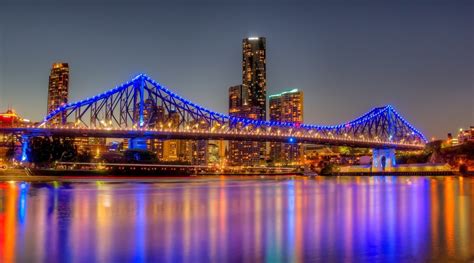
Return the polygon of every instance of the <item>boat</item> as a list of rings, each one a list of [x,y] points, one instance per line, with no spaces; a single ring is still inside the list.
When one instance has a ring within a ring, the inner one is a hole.
[[[64,162],[57,162],[53,168],[30,168],[29,171],[31,175],[36,176],[190,176],[197,173],[200,169],[205,168],[200,166],[165,164],[142,164],[138,163],[134,164],[122,163],[86,163]]]

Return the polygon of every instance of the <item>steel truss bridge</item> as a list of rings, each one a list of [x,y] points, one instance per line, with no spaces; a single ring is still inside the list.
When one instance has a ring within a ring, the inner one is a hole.
[[[211,140],[216,139],[250,141],[269,141],[293,143],[305,143],[374,148],[378,149],[385,148],[401,150],[422,150],[427,141],[424,135],[403,118],[392,106],[377,107],[351,121],[337,125],[319,125],[285,122],[253,120],[235,117],[215,112],[194,103],[176,94],[144,74],[140,74],[131,80],[101,94],[82,100],[64,105],[51,112],[40,125],[20,128],[0,128],[0,132],[15,133],[31,136],[52,136],[97,137],[122,138]]]

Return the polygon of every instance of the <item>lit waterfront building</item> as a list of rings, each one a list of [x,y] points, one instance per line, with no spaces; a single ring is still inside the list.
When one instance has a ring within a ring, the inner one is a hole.
[[[469,142],[474,142],[474,126],[470,126],[470,128],[469,129],[465,129],[461,128],[458,133],[456,137],[453,136],[452,133],[448,133],[447,136],[446,144],[449,146],[455,146]]]
[[[61,106],[67,104],[68,100],[69,86],[69,67],[68,63],[53,63],[49,78],[48,93],[47,114],[48,114],[56,109]],[[65,116],[61,116],[62,120],[58,117],[52,120],[52,124],[56,125],[61,124],[65,124],[66,121]]]
[[[236,141],[229,141],[229,150],[228,154],[230,166],[252,166],[258,164],[265,150],[265,143],[258,142]],[[229,115],[234,117],[254,119],[257,119],[259,112],[258,108],[249,106],[243,85],[238,85],[229,88]]]
[[[79,152],[87,152],[87,151],[91,152],[94,157],[98,157],[103,153],[107,151],[106,142],[106,138],[86,137],[78,137],[74,138],[74,144]]]
[[[8,109],[5,113],[0,113],[0,127],[23,127],[30,124],[30,120],[26,119],[25,119],[20,116],[12,109]]]
[[[208,154],[208,140],[202,140],[194,141],[192,140],[165,140],[159,142],[158,146],[155,150],[159,159],[168,162],[173,162],[177,161],[201,165],[206,165],[208,160],[207,158]],[[171,129],[176,128],[180,125],[181,117],[178,112],[170,112],[164,123],[159,123],[159,128]],[[190,127],[204,128],[205,122],[201,123],[188,123]]]
[[[269,107],[270,121],[292,122],[299,124],[303,122],[303,103],[304,99],[303,92],[296,89],[269,96]],[[290,143],[270,142],[270,157],[275,163],[286,164],[297,164],[301,162],[303,147],[295,143]]]
[[[229,88],[229,115],[232,116],[257,120],[266,120],[266,39],[262,37],[250,37],[242,40],[242,84],[235,86]],[[229,164],[235,166],[240,165],[249,166],[253,166],[259,163],[266,151],[265,143],[259,142],[231,141],[229,144]]]
[[[30,120],[23,118],[19,115],[12,109],[8,109],[5,113],[0,113],[0,127],[24,127],[31,124]],[[7,159],[7,153],[10,149],[14,151],[19,148],[21,144],[20,137],[13,134],[6,134],[0,133],[0,160]],[[15,152],[12,153],[15,154]]]
[[[222,167],[226,165],[226,151],[227,147],[226,145],[226,141],[222,140],[210,140],[208,146],[208,150],[207,155],[208,165],[217,165]]]
[[[460,129],[458,135],[458,143],[461,144],[469,142],[474,142],[474,126],[470,126],[470,128],[465,130],[464,129]]]
[[[160,142],[162,146],[157,148],[161,148],[162,153],[157,154],[159,159],[163,161],[190,161],[192,154],[192,148],[191,144],[183,140],[165,140]],[[179,113],[175,111],[168,112],[168,114],[159,124],[160,128],[171,129],[177,128],[180,123],[180,117]]]

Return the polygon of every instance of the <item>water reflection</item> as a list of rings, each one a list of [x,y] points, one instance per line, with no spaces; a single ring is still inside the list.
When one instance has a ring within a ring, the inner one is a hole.
[[[209,179],[194,179],[190,182],[122,183],[91,182],[62,184],[58,182],[44,183],[0,182],[0,262],[31,261],[93,261],[106,262],[129,261],[141,262],[156,261],[181,262],[239,262],[364,261],[398,262],[403,261],[465,261],[474,259],[473,200],[474,178],[458,177],[376,177],[296,178],[245,179],[220,177]]]

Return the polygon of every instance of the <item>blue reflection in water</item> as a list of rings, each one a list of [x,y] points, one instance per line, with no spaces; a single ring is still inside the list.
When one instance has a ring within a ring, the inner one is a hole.
[[[295,260],[295,233],[296,230],[295,225],[295,218],[296,214],[295,205],[295,186],[294,181],[292,181],[287,183],[287,190],[288,210],[286,214],[287,215],[287,219],[288,221],[286,225],[287,227],[287,232],[286,245],[287,249],[284,250],[288,251],[288,255],[289,259]]]
[[[18,209],[19,208],[18,214],[19,216],[19,223],[22,224],[24,223],[26,214],[26,204],[28,189],[29,185],[27,183],[23,182],[21,183],[20,184],[20,193]]]
[[[137,204],[136,209],[137,209],[136,213],[135,234],[136,241],[135,242],[135,254],[133,260],[135,262],[146,262],[145,241],[146,243],[146,225],[147,221],[146,216],[146,186],[143,184],[138,184],[136,193],[137,192],[136,196]]]
[[[73,247],[70,240],[72,215],[73,213],[72,206],[74,202],[74,192],[69,189],[65,189],[59,192],[55,190],[55,199],[56,207],[54,221],[50,223],[59,225],[56,233],[52,233],[53,235],[57,233],[55,240],[55,244],[61,252],[57,254],[58,262],[70,262],[72,258],[71,256]]]
[[[474,232],[472,226],[474,211],[474,178],[463,177],[347,177],[307,179],[282,177],[247,178],[216,178],[179,179],[174,183],[161,181],[151,184],[121,183],[115,184],[102,183],[98,186],[93,183],[51,184],[37,183],[3,184],[0,188],[0,231],[4,237],[0,242],[0,262],[14,261],[83,262],[148,262],[152,261],[169,262],[263,262],[295,262],[308,261],[331,262],[339,261],[360,262],[374,261],[393,262],[416,261],[468,261],[474,258]]]

